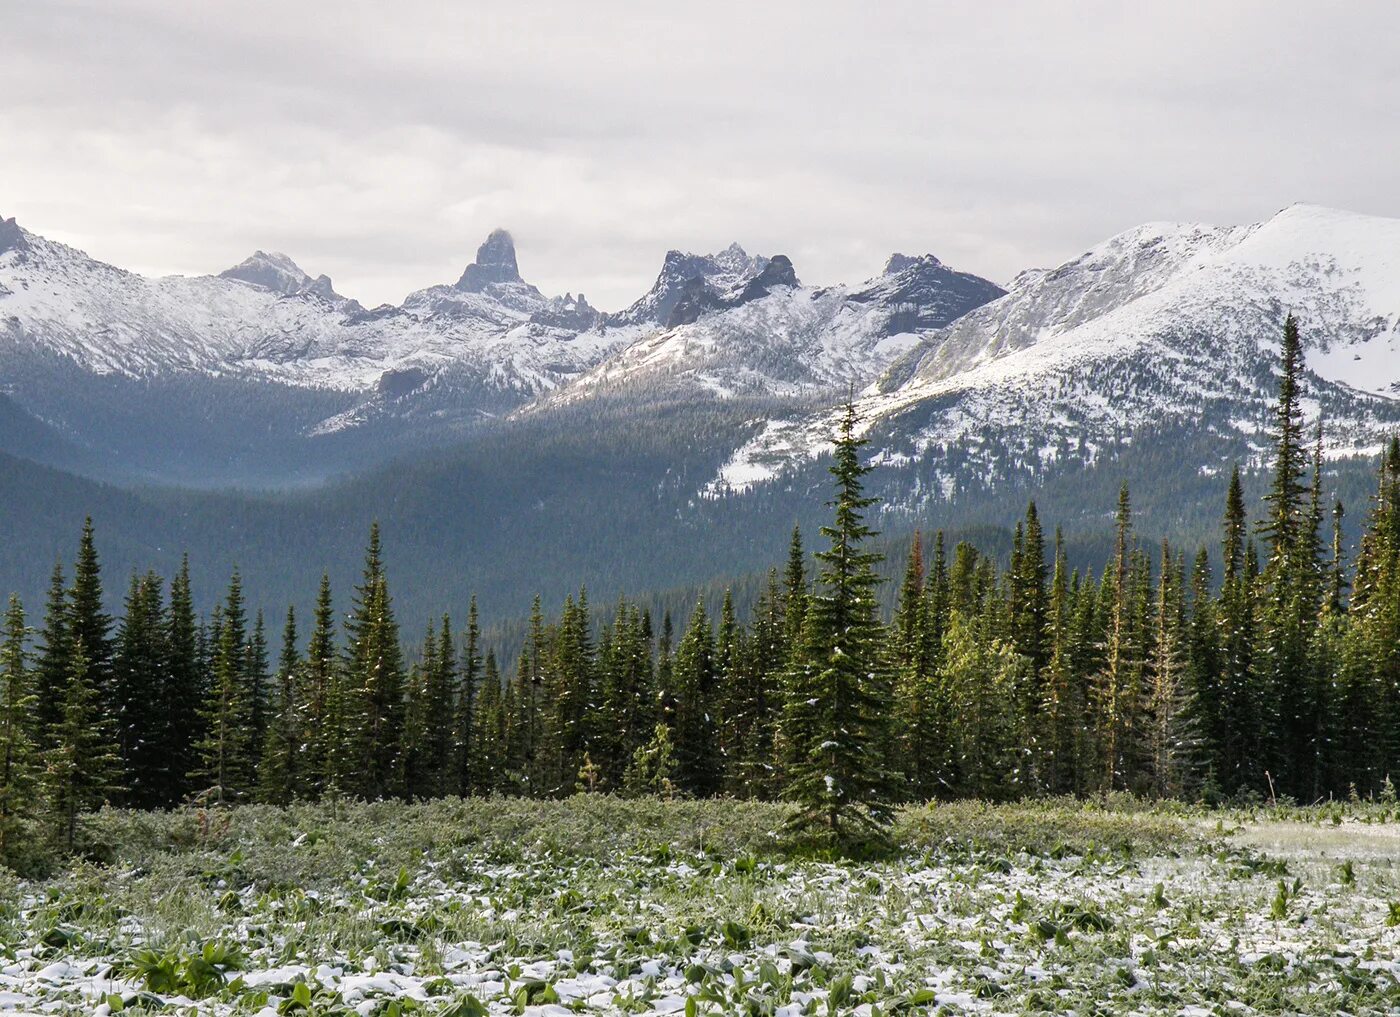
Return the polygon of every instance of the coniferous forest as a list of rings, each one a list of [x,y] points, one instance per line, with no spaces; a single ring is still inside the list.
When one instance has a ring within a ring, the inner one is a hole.
[[[237,572],[215,610],[199,617],[187,572],[132,576],[118,618],[109,615],[94,527],[83,529],[73,563],[55,566],[47,602],[30,611],[11,596],[0,651],[0,855],[40,834],[61,849],[74,846],[83,814],[108,802],[138,808],[337,797],[416,799],[499,794],[552,798],[576,793],[792,799],[799,826],[837,837],[878,836],[896,803],[962,797],[1089,796],[1111,791],[1206,801],[1387,795],[1400,750],[1400,441],[1381,455],[1363,536],[1354,551],[1342,546],[1342,507],[1323,491],[1322,423],[1303,419],[1299,330],[1290,318],[1285,330],[1271,453],[1271,485],[1261,505],[1246,505],[1237,471],[1221,489],[1220,569],[1208,549],[1145,545],[1136,537],[1129,490],[1118,496],[1110,558],[1096,574],[1069,569],[1061,541],[1029,504],[1007,562],[934,534],[913,543],[891,617],[881,617],[871,521],[879,508],[863,491],[859,422],[849,407],[836,437],[829,524],[818,534],[793,533],[787,561],[775,564],[747,620],[727,600],[716,618],[698,604],[688,618],[658,617],[623,599],[602,623],[584,588],[550,616],[536,598],[523,646],[485,647],[474,602],[409,634],[397,618],[377,528],[370,531],[362,579],[351,591],[334,591],[323,576],[312,617],[251,618]]]

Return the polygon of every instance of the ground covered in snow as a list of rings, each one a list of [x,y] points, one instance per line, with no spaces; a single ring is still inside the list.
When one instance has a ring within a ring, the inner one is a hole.
[[[1366,805],[1246,814],[1148,808],[1135,803],[939,806],[902,815],[895,857],[859,863],[799,857],[781,845],[782,808],[757,804],[634,802],[577,798],[560,804],[494,801],[243,809],[217,815],[105,813],[92,823],[92,850],[103,857],[40,880],[5,879],[0,887],[0,1009],[44,1013],[358,1014],[890,1014],[895,1013],[1376,1014],[1400,1011],[1400,885],[1393,864],[1400,837],[1395,806]]]

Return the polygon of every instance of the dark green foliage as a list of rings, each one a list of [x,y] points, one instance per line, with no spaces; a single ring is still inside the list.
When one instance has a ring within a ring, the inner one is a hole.
[[[158,729],[164,741],[160,753],[165,761],[160,774],[162,785],[158,796],[161,803],[179,802],[191,789],[187,775],[196,767],[197,759],[194,747],[202,732],[200,709],[207,691],[206,672],[200,646],[200,626],[195,610],[187,556],[182,558],[178,572],[171,583],[167,616],[165,620],[166,666],[166,682],[160,707],[165,715]]]
[[[379,527],[371,526],[362,581],[356,589],[352,612],[347,624],[343,682],[339,697],[345,765],[336,767],[335,784],[340,791],[370,798],[390,796],[400,793],[403,783],[403,753],[404,685],[398,631],[381,556]]]
[[[820,565],[818,588],[809,598],[800,648],[795,652],[782,721],[789,759],[784,795],[800,807],[792,826],[806,835],[829,838],[839,844],[883,839],[895,793],[891,764],[892,686],[877,611],[875,567],[881,556],[866,549],[875,532],[864,520],[875,499],[865,496],[861,480],[870,470],[859,461],[859,450],[866,442],[858,436],[855,405],[848,403],[839,429],[831,472],[835,480],[834,521],[821,529],[831,545],[817,554]]]
[[[281,650],[276,675],[276,692],[269,705],[270,721],[265,734],[258,771],[258,799],[271,804],[285,804],[302,794],[301,750],[302,718],[305,707],[303,665],[298,654],[295,610],[289,607],[284,625]]]
[[[51,733],[52,742],[45,756],[44,791],[55,839],[65,850],[72,851],[76,845],[82,814],[103,804],[119,787],[121,761],[111,727],[111,720],[98,695],[82,639],[78,637],[71,648],[68,680],[64,693],[61,716]]]
[[[37,794],[39,771],[38,747],[34,729],[34,708],[36,699],[31,690],[32,673],[27,650],[28,631],[22,606],[17,596],[12,596],[5,614],[3,640],[0,644],[0,864],[5,864],[17,857],[33,834],[32,823],[38,812]]]
[[[716,690],[718,682],[714,636],[703,603],[697,603],[688,625],[677,647],[671,671],[672,688],[671,697],[676,704],[671,734],[675,758],[675,783],[682,793],[698,797],[712,795],[719,790],[721,763],[714,712],[717,707]]]
[[[67,682],[71,644],[65,582],[62,564],[58,562],[53,567],[46,604],[44,620],[35,672],[35,709],[37,733],[42,744],[48,744],[50,733],[61,717],[63,695]]]
[[[192,776],[199,796],[215,803],[242,800],[254,791],[257,758],[253,722],[253,694],[248,678],[249,644],[240,575],[236,571],[230,582],[227,597],[214,632],[209,685],[201,715],[203,736],[195,746],[198,762]]]
[[[1230,474],[1218,565],[1204,547],[1190,557],[1168,542],[1152,557],[1137,542],[1137,502],[1119,485],[1117,518],[1094,571],[1079,568],[1058,528],[1048,558],[1037,504],[1029,504],[1009,540],[990,533],[985,547],[916,535],[902,550],[902,581],[883,586],[855,419],[848,408],[831,468],[836,490],[813,582],[799,529],[792,530],[785,567],[695,599],[678,639],[669,613],[624,598],[597,612],[582,589],[551,617],[537,596],[527,625],[483,632],[473,597],[459,641],[449,614],[430,624],[420,647],[404,660],[377,527],[373,527],[340,646],[329,578],[323,574],[304,654],[289,610],[278,664],[270,676],[260,614],[249,608],[238,571],[220,603],[200,621],[185,562],[168,586],[156,572],[134,573],[116,629],[101,607],[101,570],[90,523],[84,525],[70,586],[56,565],[34,650],[18,600],[10,605],[0,664],[0,838],[43,816],[66,846],[78,841],[80,813],[112,797],[137,806],[173,806],[195,793],[212,802],[510,794],[550,797],[586,790],[689,797],[789,798],[799,831],[832,844],[879,843],[895,802],[940,798],[1113,793],[1196,798],[1382,794],[1400,759],[1400,440],[1384,453],[1360,545],[1348,555],[1340,509],[1318,450],[1304,448],[1297,328],[1289,323],[1275,430],[1274,470],[1255,544],[1242,474]],[[1333,505],[1330,549],[1322,538],[1325,504]],[[504,675],[492,643],[519,661]]]
[[[113,665],[114,713],[118,747],[122,759],[125,785],[124,804],[147,808],[162,804],[170,784],[166,772],[171,759],[166,702],[170,684],[169,668],[170,656],[162,580],[152,572],[141,576],[133,576],[125,602],[125,612],[118,627]]]

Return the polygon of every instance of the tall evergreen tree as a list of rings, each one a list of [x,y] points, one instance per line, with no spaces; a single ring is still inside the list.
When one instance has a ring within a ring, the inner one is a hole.
[[[409,798],[431,798],[441,793],[434,787],[437,775],[433,770],[431,742],[435,723],[442,718],[442,713],[434,713],[438,692],[438,680],[441,674],[438,658],[438,644],[435,624],[430,621],[418,661],[409,668],[402,743],[404,765],[403,792]]]
[[[717,739],[717,726],[713,713],[717,681],[714,636],[703,601],[698,600],[688,625],[677,647],[672,669],[676,701],[676,713],[671,735],[676,761],[675,783],[684,794],[702,797],[717,793],[722,779],[722,768]]]
[[[301,771],[305,700],[302,684],[302,664],[299,654],[295,609],[289,606],[283,628],[282,647],[276,671],[275,692],[269,704],[269,721],[263,742],[258,772],[258,797],[262,801],[274,804],[285,804],[304,795]]]
[[[313,630],[307,647],[298,736],[301,756],[296,769],[303,777],[304,794],[309,797],[317,797],[327,792],[340,790],[339,767],[347,737],[345,719],[341,708],[343,699],[335,640],[335,620],[329,575],[322,573],[313,618]]]
[[[1087,717],[1087,695],[1076,664],[1075,614],[1070,585],[1070,574],[1062,535],[1057,528],[1055,536],[1054,565],[1049,595],[1046,634],[1049,656],[1040,679],[1043,732],[1039,745],[1036,780],[1046,791],[1062,794],[1073,793],[1079,785],[1078,776],[1083,768],[1081,728]]]
[[[865,513],[876,501],[864,494],[862,479],[871,469],[860,462],[860,450],[867,440],[857,434],[858,419],[853,402],[848,401],[836,437],[832,474],[835,479],[834,521],[821,532],[831,543],[817,556],[821,566],[819,590],[810,598],[799,660],[790,679],[791,690],[784,714],[784,727],[791,755],[786,796],[799,806],[792,824],[797,830],[839,841],[882,837],[892,817],[891,803],[896,792],[887,757],[892,696],[889,669],[883,658],[875,592],[879,581],[875,569],[882,556],[864,548],[875,532],[866,522]]]
[[[50,744],[50,734],[61,719],[63,702],[70,672],[72,640],[69,623],[68,598],[62,562],[56,562],[52,571],[35,671],[35,696],[36,734],[41,745]]]
[[[124,803],[141,809],[167,804],[170,734],[165,730],[168,719],[166,699],[169,692],[169,658],[162,580],[152,572],[140,577],[133,574],[125,601],[125,612],[118,628],[113,663],[113,707],[118,747],[123,762]]]
[[[807,567],[800,527],[794,526],[791,536],[784,580],[785,595],[783,607],[785,622],[785,640],[789,655],[797,654],[801,644],[805,621],[808,598]]]
[[[402,743],[404,708],[404,684],[398,631],[383,565],[378,523],[371,526],[362,581],[356,588],[352,613],[346,625],[345,697],[346,739],[354,769],[339,775],[344,790],[372,799],[396,795],[402,787],[403,764]]]
[[[5,614],[3,641],[0,645],[0,865],[11,863],[32,836],[30,825],[37,815],[39,766],[38,749],[34,727],[36,698],[32,692],[32,678],[27,647],[29,633],[20,599],[12,594]]]
[[[471,756],[473,762],[472,791],[477,794],[489,794],[509,791],[510,787],[507,771],[507,718],[509,711],[504,701],[500,674],[494,653],[488,650],[483,668],[483,675],[473,716],[473,730]]]
[[[252,751],[255,759],[261,759],[270,714],[269,657],[265,625],[262,610],[257,610],[252,630],[247,646],[244,672],[248,690]]]
[[[100,806],[119,788],[120,759],[112,732],[109,711],[104,708],[93,681],[83,640],[78,636],[71,647],[69,679],[64,693],[62,715],[52,734],[52,742],[44,754],[44,788],[55,838],[64,849],[72,851],[77,843],[81,815]]]
[[[1268,554],[1261,578],[1261,637],[1254,660],[1257,684],[1270,714],[1269,728],[1277,735],[1265,757],[1266,765],[1277,785],[1295,794],[1317,797],[1317,773],[1319,689],[1311,655],[1319,612],[1320,570],[1315,492],[1306,481],[1308,458],[1303,432],[1302,401],[1303,352],[1296,320],[1290,315],[1286,322],[1282,348],[1282,371],[1274,420],[1274,465],[1271,486],[1265,497],[1267,513],[1261,528]]]
[[[166,761],[161,776],[160,801],[169,804],[177,803],[191,790],[188,775],[198,765],[194,747],[202,735],[200,713],[207,694],[205,669],[200,644],[200,627],[195,612],[188,557],[184,554],[179,570],[170,585],[169,603],[165,620],[166,682],[162,695],[164,718],[160,727],[163,737],[159,753]]]
[[[1130,600],[1131,536],[1131,509],[1128,489],[1125,483],[1120,490],[1116,520],[1114,554],[1100,591],[1107,598],[1108,616],[1106,661],[1095,690],[1099,740],[1103,752],[1100,788],[1106,790],[1121,789],[1128,785],[1130,769],[1128,758],[1140,689],[1133,688],[1132,605]]]
[[[549,702],[548,721],[545,732],[549,747],[547,794],[563,794],[573,790],[590,744],[589,716],[593,700],[593,651],[589,611],[586,590],[581,590],[577,602],[571,597],[567,599],[550,656],[545,693]]]
[[[476,597],[472,595],[469,605],[467,629],[464,642],[459,679],[456,687],[451,767],[453,792],[462,795],[487,792],[489,785],[480,760],[476,753],[477,745],[475,734],[479,726],[476,713],[483,689],[481,637]],[[444,616],[441,652],[446,652],[452,643],[448,619]]]
[[[783,593],[776,569],[769,572],[767,585],[755,606],[750,637],[739,640],[739,653],[727,677],[728,691],[725,697],[723,723],[730,732],[730,752],[725,769],[725,788],[728,793],[747,798],[768,796],[776,786],[774,759],[780,702],[779,679],[788,660],[784,632]]]
[[[245,608],[240,575],[236,569],[231,579],[218,630],[212,667],[212,679],[201,717],[204,734],[196,746],[198,764],[192,776],[206,799],[216,804],[230,803],[244,799],[254,790],[256,762],[250,691],[246,676],[248,645]]]
[[[1196,713],[1188,671],[1189,638],[1184,603],[1184,576],[1180,559],[1174,559],[1165,540],[1162,546],[1155,613],[1156,629],[1147,690],[1148,747],[1147,752],[1152,791],[1159,798],[1179,797],[1195,782],[1197,761]]]
[[[105,611],[100,561],[96,550],[92,520],[89,516],[85,521],[74,569],[74,579],[69,591],[68,627],[70,640],[82,642],[87,662],[89,680],[105,710],[113,705],[111,682],[112,646],[111,637],[112,619]]]

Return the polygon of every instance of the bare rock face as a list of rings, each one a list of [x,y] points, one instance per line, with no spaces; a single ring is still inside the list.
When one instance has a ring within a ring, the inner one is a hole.
[[[766,268],[769,259],[762,256],[749,256],[737,242],[717,254],[697,255],[673,249],[667,252],[660,272],[651,290],[625,310],[608,316],[610,322],[616,324],[654,323],[668,327],[693,321],[705,311],[725,306],[741,292],[747,283]]]
[[[24,251],[28,246],[24,234],[13,217],[8,219],[0,215],[0,253],[11,250]]]
[[[736,303],[741,304],[766,296],[773,288],[783,286],[796,288],[799,284],[793,265],[787,256],[779,254],[773,256],[760,273],[748,282]]]
[[[457,289],[469,292],[481,292],[488,286],[495,284],[524,283],[519,273],[514,242],[510,233],[503,229],[494,229],[478,249],[475,262],[467,267],[456,285]]]

